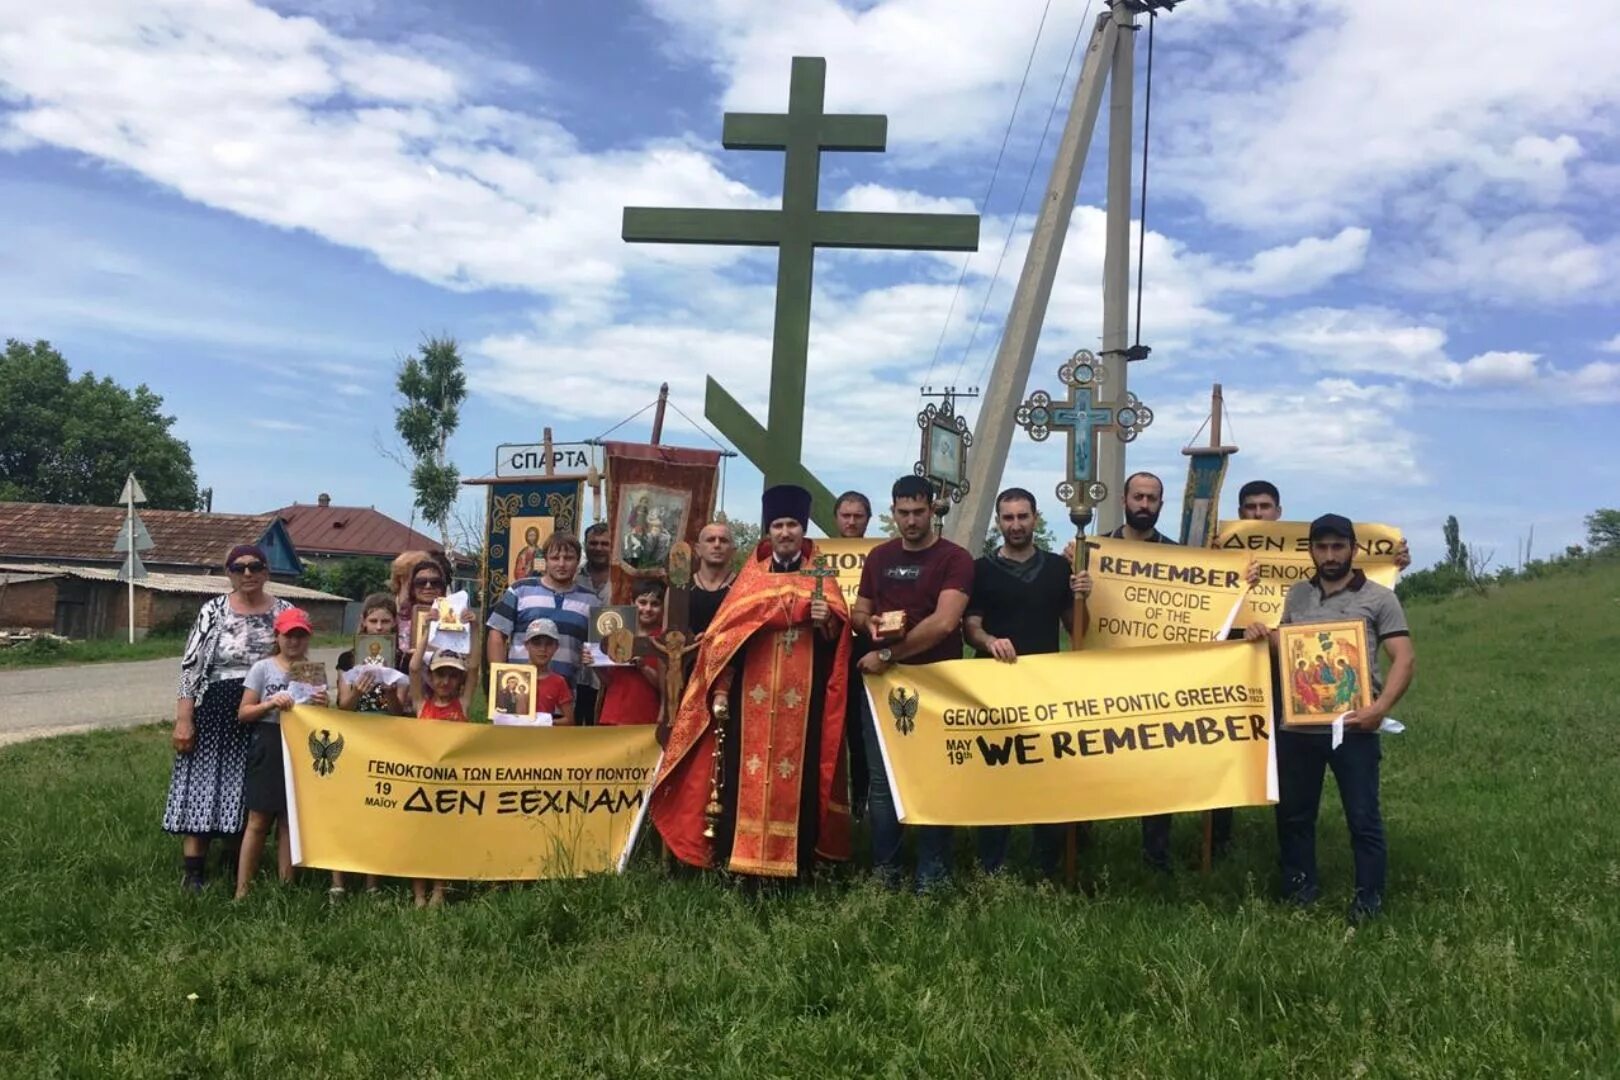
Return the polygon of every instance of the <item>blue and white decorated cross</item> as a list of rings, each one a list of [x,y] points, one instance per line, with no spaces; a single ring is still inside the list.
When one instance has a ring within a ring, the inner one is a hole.
[[[1056,486],[1056,496],[1069,507],[1072,520],[1082,526],[1090,520],[1092,509],[1108,497],[1108,486],[1097,477],[1097,439],[1111,432],[1124,442],[1133,441],[1153,420],[1153,412],[1141,403],[1134,393],[1127,393],[1123,404],[1098,402],[1099,391],[1107,373],[1090,351],[1080,349],[1059,368],[1059,379],[1070,389],[1066,399],[1057,402],[1045,391],[1036,391],[1020,406],[1014,417],[1036,442],[1044,441],[1055,431],[1067,432],[1068,456],[1065,479]]]

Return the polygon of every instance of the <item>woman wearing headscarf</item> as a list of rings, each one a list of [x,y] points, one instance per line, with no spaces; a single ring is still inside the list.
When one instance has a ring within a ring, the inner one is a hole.
[[[265,592],[270,567],[264,550],[256,544],[240,544],[231,549],[224,562],[232,587],[230,593],[210,599],[200,609],[182,658],[173,742],[176,753],[163,820],[164,831],[182,835],[185,891],[199,891],[204,886],[207,849],[213,838],[222,841],[221,867],[231,874],[244,823],[244,779],[250,726],[236,722],[245,676],[254,663],[270,655],[275,642],[274,618],[291,605]]]

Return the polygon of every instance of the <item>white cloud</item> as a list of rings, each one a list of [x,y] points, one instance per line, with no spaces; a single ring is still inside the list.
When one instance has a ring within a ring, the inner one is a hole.
[[[1602,343],[1597,347],[1601,351],[1611,353],[1620,353],[1620,332],[1616,334]]]
[[[9,146],[29,141],[73,150],[139,173],[195,201],[280,227],[304,229],[329,241],[372,252],[389,268],[455,289],[503,287],[584,294],[612,292],[630,264],[715,265],[741,258],[735,248],[634,248],[620,240],[620,206],[644,202],[713,206],[759,206],[759,196],[719,172],[707,155],[680,141],[593,155],[582,150],[570,132],[550,120],[468,100],[459,74],[409,49],[335,35],[310,18],[287,18],[243,0],[170,0],[134,6],[114,0],[67,0],[50,8],[28,7],[0,39],[0,82],[18,106],[0,116]]]
[[[1163,67],[1178,107],[1166,117],[1162,178],[1204,202],[1222,220],[1262,227],[1344,221],[1376,210],[1387,199],[1438,183],[1455,198],[1495,190],[1541,203],[1564,192],[1569,167],[1582,155],[1585,133],[1607,131],[1604,114],[1620,94],[1620,25],[1582,5],[1556,5],[1530,12],[1511,0],[1475,0],[1465,5],[1412,4],[1404,0],[1324,0],[1308,4],[1240,3],[1187,5],[1159,28],[1172,55]],[[1242,34],[1248,61],[1234,66],[1199,61],[1234,45],[1233,34]]]
[[[830,0],[802,0],[787,5],[775,0],[650,0],[649,7],[675,31],[671,46],[710,65],[724,83],[720,104],[727,110],[785,112],[791,60],[796,56],[819,56],[827,59],[826,106],[829,111],[887,114],[889,146],[916,157],[941,152],[958,155],[964,142],[983,144],[1001,135],[1042,16],[1043,0],[1003,0],[997,3],[962,3],[958,0],[893,0],[846,5]],[[1079,23],[1080,8],[1065,12],[1060,4],[1049,16],[1022,108],[1033,117],[1048,100]]]
[[[1359,271],[1365,262],[1371,234],[1367,228],[1348,226],[1330,238],[1306,237],[1294,243],[1266,249],[1256,254],[1245,266],[1222,272],[1213,283],[1224,291],[1234,291],[1269,297],[1294,296],[1312,292],[1339,277]]]
[[[1588,241],[1572,223],[1557,216],[1537,214],[1517,216],[1490,227],[1456,209],[1439,211],[1417,248],[1392,261],[1393,282],[1430,292],[1455,292],[1523,307],[1557,305],[1590,300],[1620,285],[1620,239],[1601,246]]]

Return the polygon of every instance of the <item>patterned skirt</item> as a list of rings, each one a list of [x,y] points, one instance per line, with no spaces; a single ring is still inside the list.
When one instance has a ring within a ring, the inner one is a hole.
[[[194,711],[196,738],[192,753],[175,755],[162,826],[168,833],[202,835],[226,835],[240,833],[244,825],[244,780],[251,725],[238,722],[237,713],[244,690],[242,679],[211,682]]]

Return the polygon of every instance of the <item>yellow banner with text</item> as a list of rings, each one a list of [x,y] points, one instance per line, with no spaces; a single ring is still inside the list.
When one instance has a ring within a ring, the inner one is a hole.
[[[1236,623],[1240,628],[1258,621],[1273,627],[1278,626],[1286,593],[1296,582],[1309,578],[1315,571],[1309,548],[1309,522],[1241,520],[1220,522],[1212,547],[1223,552],[1257,559],[1261,580],[1246,597]],[[1357,551],[1353,565],[1364,572],[1369,580],[1393,589],[1400,575],[1393,558],[1403,539],[1399,529],[1378,523],[1356,523]]]
[[[617,869],[633,840],[660,752],[652,726],[593,728],[521,728],[374,716],[302,705],[281,714],[293,860],[299,865],[412,878],[512,880],[569,877]]]
[[[990,660],[962,660],[915,666],[900,665],[864,679],[900,819],[913,825],[975,825],[1057,823],[1274,803],[1275,773],[1271,751],[1270,656],[1264,642],[1210,643],[1027,656],[1009,665]]]
[[[1087,540],[1093,589],[1087,603],[1088,624],[1083,644],[1088,649],[1208,642],[1222,638],[1246,587],[1244,577],[1248,561],[1246,554],[1107,538]]]
[[[825,557],[837,572],[837,583],[848,605],[852,608],[856,602],[858,589],[867,556],[872,549],[885,542],[885,538],[818,538],[813,539],[819,556]]]

